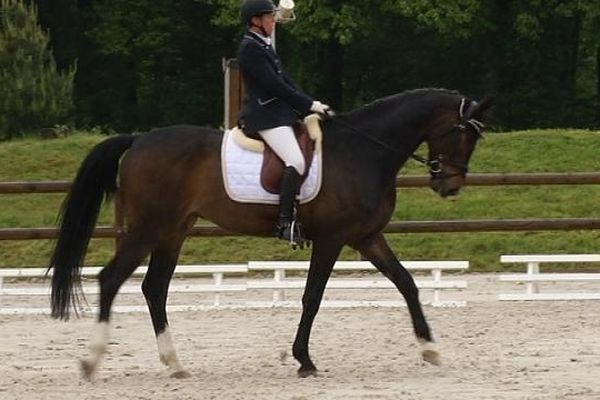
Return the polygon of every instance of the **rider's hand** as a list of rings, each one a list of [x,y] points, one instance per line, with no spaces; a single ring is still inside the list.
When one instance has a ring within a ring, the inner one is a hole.
[[[321,114],[327,114],[329,110],[330,112],[330,108],[328,105],[324,104],[319,101],[313,101],[310,110],[313,112]]]

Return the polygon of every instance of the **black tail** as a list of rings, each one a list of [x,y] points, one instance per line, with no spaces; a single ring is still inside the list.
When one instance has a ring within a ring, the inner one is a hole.
[[[63,204],[59,215],[60,227],[58,239],[48,268],[48,272],[53,268],[51,301],[52,317],[67,320],[71,303],[76,313],[81,292],[80,277],[80,271],[87,249],[89,241],[95,227],[103,198],[107,200],[116,192],[116,181],[120,158],[127,149],[131,147],[135,137],[130,135],[122,135],[107,139],[94,147],[80,166],[77,175]]]

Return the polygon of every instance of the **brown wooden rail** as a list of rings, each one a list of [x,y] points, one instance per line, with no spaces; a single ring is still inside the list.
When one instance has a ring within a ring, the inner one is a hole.
[[[567,230],[589,230],[600,229],[600,219],[574,218],[562,218],[560,219],[513,219],[491,220],[487,219],[469,220],[414,221],[390,222],[383,232],[390,233],[424,233],[447,232],[490,232],[513,231],[544,231]],[[58,228],[6,228],[0,230],[0,240],[56,239]],[[230,232],[216,226],[196,225],[188,235],[196,237],[212,237],[241,236],[241,234]],[[116,227],[100,226],[95,229],[93,237],[98,238],[117,238],[120,231]]]
[[[519,231],[585,230],[600,229],[600,219],[574,218],[564,218],[560,219],[497,219],[426,221],[391,221],[384,231],[389,233],[470,232]],[[583,172],[579,173],[522,173],[500,174],[469,174],[465,185],[476,186],[519,185],[575,185],[600,184],[600,173]],[[0,194],[51,193],[65,193],[70,187],[70,181],[43,181],[41,182],[0,182]],[[58,232],[57,228],[45,227],[43,228],[8,228],[0,229],[0,240],[55,239]],[[114,226],[101,226],[96,228],[93,237],[100,238],[119,238],[124,225],[121,209],[117,202]],[[200,225],[194,227],[190,235],[206,237],[241,236],[238,234],[229,232],[215,226]],[[398,176],[397,187],[424,187],[428,185],[429,176]]]
[[[573,185],[600,184],[600,173],[592,172],[579,172],[575,173],[503,173],[471,174],[467,177],[466,186],[487,186],[510,185]],[[39,193],[59,193],[66,192],[70,187],[70,181],[40,181],[36,182],[0,182],[0,194]],[[399,176],[396,183],[398,187],[424,187],[428,185],[429,177],[425,175],[420,175],[416,176]]]

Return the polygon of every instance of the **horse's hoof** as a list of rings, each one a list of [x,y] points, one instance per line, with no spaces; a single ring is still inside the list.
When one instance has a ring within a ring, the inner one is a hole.
[[[82,378],[86,380],[91,381],[93,375],[95,371],[95,365],[86,360],[80,360],[80,367],[82,374]]]
[[[298,371],[298,377],[303,378],[309,377],[310,376],[317,377],[317,372],[316,368],[307,369],[301,368]]]
[[[190,378],[191,376],[191,374],[186,370],[179,370],[170,374],[171,379],[172,378],[179,379],[183,379]]]
[[[427,349],[422,351],[422,356],[423,360],[433,365],[437,366],[441,366],[441,362],[440,355],[436,350],[431,349]]]

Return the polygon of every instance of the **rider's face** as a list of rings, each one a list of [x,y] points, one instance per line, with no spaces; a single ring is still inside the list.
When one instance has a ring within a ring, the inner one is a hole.
[[[275,25],[275,12],[271,13],[261,15],[263,16],[258,17],[254,17],[253,20],[257,26],[262,27],[268,36],[271,36],[273,32]]]

